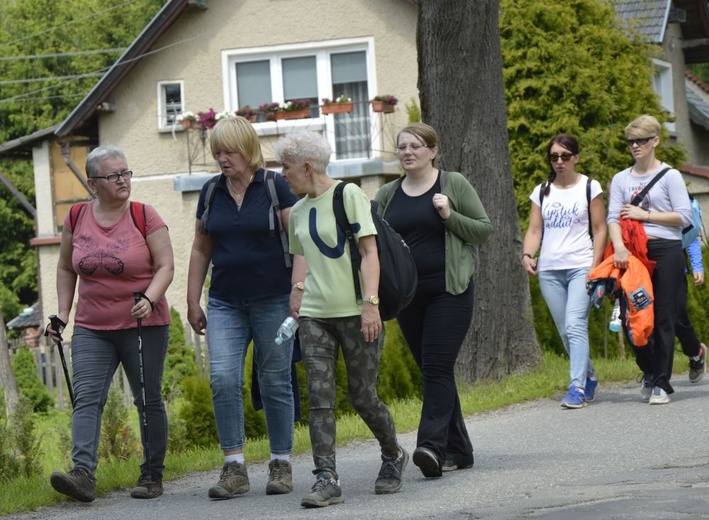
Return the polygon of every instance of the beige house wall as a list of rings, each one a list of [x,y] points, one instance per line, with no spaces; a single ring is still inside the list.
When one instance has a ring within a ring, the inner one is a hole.
[[[349,39],[368,39],[373,42],[374,77],[370,77],[370,95],[393,94],[400,100],[395,113],[374,122],[381,127],[382,149],[393,151],[396,131],[408,121],[404,103],[413,98],[417,103],[416,7],[401,0],[329,0],[279,1],[249,0],[236,2],[232,0],[209,0],[207,10],[189,9],[156,44],[151,55],[143,59],[116,88],[109,99],[115,111],[99,113],[99,139],[101,144],[116,144],[125,151],[129,167],[134,171],[131,198],[154,206],[169,227],[175,258],[175,278],[167,294],[168,301],[186,321],[186,294],[187,274],[199,188],[178,192],[174,186],[189,173],[187,133],[180,128],[173,131],[158,130],[158,82],[183,81],[184,110],[196,112],[213,108],[217,110],[239,108],[225,105],[228,96],[222,61],[225,50]],[[58,253],[58,245],[39,246],[41,295],[43,318],[56,312],[55,272]],[[35,158],[35,178],[38,191],[39,230],[46,235],[52,235],[56,228],[51,218],[52,204],[51,194],[41,193],[41,186],[49,186],[49,159],[38,153]],[[193,166],[191,174],[215,173],[219,170],[206,150],[206,166]],[[380,174],[362,182],[371,197],[385,179]],[[263,137],[263,147],[267,158],[277,139],[277,134]],[[321,130],[315,121],[302,120],[295,125],[306,125]]]

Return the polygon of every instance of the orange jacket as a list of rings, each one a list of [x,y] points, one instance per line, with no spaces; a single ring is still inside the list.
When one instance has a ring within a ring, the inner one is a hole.
[[[623,329],[629,342],[636,347],[643,347],[647,345],[654,328],[654,294],[650,276],[643,262],[634,256],[630,256],[628,262],[628,268],[622,271],[613,265],[613,256],[611,255],[595,268],[589,275],[589,292],[593,304],[598,307],[603,296],[621,297],[621,318],[623,322]]]
[[[644,264],[651,278],[654,271],[655,261],[649,259],[647,255],[648,250],[647,245],[647,235],[641,222],[633,219],[628,219],[621,217],[620,222],[623,243],[633,256],[634,255]],[[604,254],[604,260],[615,253],[612,242],[609,243]]]

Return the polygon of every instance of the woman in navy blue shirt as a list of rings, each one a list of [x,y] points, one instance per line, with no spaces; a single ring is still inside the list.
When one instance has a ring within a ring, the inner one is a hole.
[[[209,489],[209,498],[225,499],[247,492],[250,486],[243,451],[245,436],[242,391],[245,359],[250,341],[254,342],[254,352],[271,450],[267,494],[283,494],[292,491],[292,469],[288,458],[293,446],[294,409],[291,376],[292,340],[276,345],[274,341],[279,325],[289,314],[289,299],[291,291],[291,271],[278,231],[274,231],[268,219],[279,218],[286,230],[291,207],[298,200],[280,175],[275,175],[275,186],[280,206],[278,212],[272,207],[267,190],[264,163],[257,134],[248,120],[237,116],[220,120],[210,133],[210,148],[222,171],[208,201],[209,181],[202,189],[197,207],[195,233],[189,264],[187,301],[189,324],[198,335],[206,332],[210,359],[210,375],[216,424],[225,461],[218,483]],[[206,316],[199,302],[210,262],[212,267]],[[209,207],[208,218],[200,224],[205,208],[205,199]]]

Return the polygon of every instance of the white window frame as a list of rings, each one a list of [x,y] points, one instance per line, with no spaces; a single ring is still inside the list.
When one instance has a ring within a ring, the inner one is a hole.
[[[182,112],[186,112],[185,103],[185,99],[184,80],[162,80],[157,82],[157,117],[158,131],[165,132],[176,130],[180,131],[184,129],[179,124],[171,125],[167,124],[167,103],[165,95],[165,87],[171,85],[177,85],[180,87],[181,97]]]
[[[225,110],[234,111],[240,108],[237,104],[238,95],[236,83],[233,73],[236,63],[261,60],[269,60],[270,66],[273,102],[284,103],[282,70],[280,64],[282,59],[309,56],[315,56],[316,62],[318,98],[332,98],[332,76],[329,55],[336,53],[364,51],[366,56],[368,99],[371,99],[373,90],[377,84],[376,69],[374,61],[374,37],[369,37],[317,41],[304,43],[257,47],[242,49],[228,49],[222,51],[222,73]],[[334,122],[320,113],[318,117],[300,120],[290,120],[256,123],[254,126],[259,136],[276,135],[300,127],[324,132],[334,150],[335,146]],[[378,122],[370,108],[370,150],[379,149],[379,134],[376,123]]]
[[[672,63],[663,60],[652,58],[654,70],[652,81],[653,89],[658,96],[660,100],[661,107],[674,116],[674,101],[673,74]],[[663,124],[672,136],[676,135],[675,122],[667,122]]]

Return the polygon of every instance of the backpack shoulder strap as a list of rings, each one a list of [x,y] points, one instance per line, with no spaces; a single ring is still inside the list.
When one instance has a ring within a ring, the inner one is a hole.
[[[663,177],[665,173],[671,169],[670,167],[666,167],[657,174],[655,176],[645,187],[642,191],[635,196],[631,201],[631,205],[639,205],[652,187]]]
[[[292,267],[292,260],[289,251],[288,237],[280,216],[280,203],[275,185],[275,178],[278,174],[274,171],[270,170],[265,170],[264,179],[266,194],[271,206],[269,213],[269,233],[271,237],[275,236],[275,226],[277,222],[281,244],[283,249],[285,263],[287,268]]]
[[[215,175],[208,181],[207,190],[205,195],[204,204],[204,209],[200,219],[198,231],[202,234],[207,234],[207,224],[209,216],[209,210],[213,201],[215,195],[215,191],[216,185],[219,179],[220,175]]]
[[[587,176],[586,190],[586,194],[588,213],[588,230],[592,243],[593,241],[593,230],[592,226],[591,207],[591,179]]]
[[[363,302],[362,293],[359,278],[359,270],[361,259],[355,238],[345,210],[343,193],[346,183],[341,181],[335,188],[333,196],[333,209],[337,226],[343,231],[349,246],[356,300],[359,305]]]
[[[80,216],[87,205],[87,203],[78,203],[73,205],[70,209],[69,216],[69,222],[73,233],[76,228],[76,225],[78,221]]]
[[[134,223],[137,228],[145,239],[147,236],[146,211],[144,204],[136,201],[131,201],[130,208],[131,216]]]

